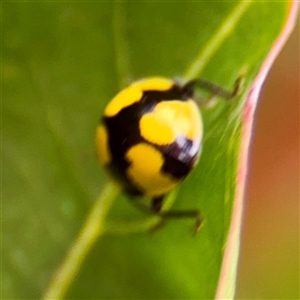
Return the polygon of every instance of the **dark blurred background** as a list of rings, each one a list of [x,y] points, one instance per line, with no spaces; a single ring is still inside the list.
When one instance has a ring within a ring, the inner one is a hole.
[[[256,112],[250,155],[250,159],[246,193],[244,217],[244,225],[242,233],[242,242],[236,299],[300,299],[299,286],[299,137],[299,82],[299,21],[295,30],[274,64],[264,85]]]

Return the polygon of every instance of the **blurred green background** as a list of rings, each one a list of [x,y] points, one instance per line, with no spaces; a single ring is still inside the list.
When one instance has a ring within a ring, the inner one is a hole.
[[[242,232],[242,242],[238,280],[237,299],[300,299],[299,284],[299,257],[300,253],[299,244],[299,154],[299,98],[300,79],[299,68],[299,21],[294,32],[275,62],[264,85],[256,112],[256,120],[254,124],[249,166],[248,183],[245,202],[244,225]]]

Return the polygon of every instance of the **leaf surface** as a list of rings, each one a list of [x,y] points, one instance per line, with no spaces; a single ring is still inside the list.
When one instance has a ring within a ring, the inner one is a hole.
[[[285,21],[289,6],[287,2],[251,2],[235,21],[236,10],[242,2],[143,2],[7,2],[2,4],[3,60],[3,109],[2,113],[3,185],[3,299],[37,299],[44,293],[54,272],[60,265],[83,226],[89,212],[108,180],[99,168],[94,155],[95,128],[105,106],[114,95],[131,80],[156,75],[171,77],[202,77],[231,90],[241,71],[245,71],[245,89],[240,97],[228,103],[220,99],[214,107],[203,111],[204,129],[203,151],[198,166],[176,191],[173,207],[177,209],[199,208],[205,218],[205,223],[196,238],[191,235],[192,220],[169,221],[161,231],[151,234],[144,230],[130,230],[130,225],[142,223],[147,217],[135,209],[124,195],[117,196],[107,217],[108,231],[97,240],[83,258],[79,273],[67,289],[66,299],[211,299],[215,296],[234,203],[241,137],[243,106],[250,86]],[[119,232],[114,224],[122,224]]]

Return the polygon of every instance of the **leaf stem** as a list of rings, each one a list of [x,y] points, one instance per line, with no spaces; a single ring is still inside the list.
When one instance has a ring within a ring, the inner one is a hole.
[[[211,58],[219,48],[224,41],[234,29],[238,22],[246,11],[248,7],[252,4],[252,0],[242,0],[228,16],[224,21],[219,28],[196,58],[185,73],[184,78],[188,80],[196,78]]]
[[[85,258],[98,237],[105,232],[105,225],[104,227],[105,218],[113,202],[119,191],[113,183],[108,183],[104,188],[102,192],[88,216],[86,221],[73,245],[72,245],[63,262],[50,283],[42,299],[47,300],[53,299],[58,300],[63,298],[69,286],[75,277]]]

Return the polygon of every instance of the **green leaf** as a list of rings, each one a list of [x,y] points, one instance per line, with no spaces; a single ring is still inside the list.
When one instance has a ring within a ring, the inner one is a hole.
[[[175,2],[108,2],[6,2],[2,4],[2,51],[3,107],[2,115],[3,221],[3,299],[32,299],[55,294],[57,299],[65,294],[67,299],[211,299],[215,296],[234,203],[241,136],[243,105],[251,84],[285,21],[289,6],[289,2],[206,2],[179,1]],[[205,129],[202,155],[198,166],[171,196],[172,207],[179,209],[199,208],[206,220],[198,236],[191,236],[192,220],[171,221],[153,235],[148,232],[149,227],[157,221],[137,211],[126,197],[111,186],[96,162],[94,146],[95,127],[105,106],[118,91],[130,81],[152,75],[192,78],[201,76],[230,90],[241,72],[245,72],[245,87],[242,96],[228,103],[220,99],[215,107],[202,111]]]

